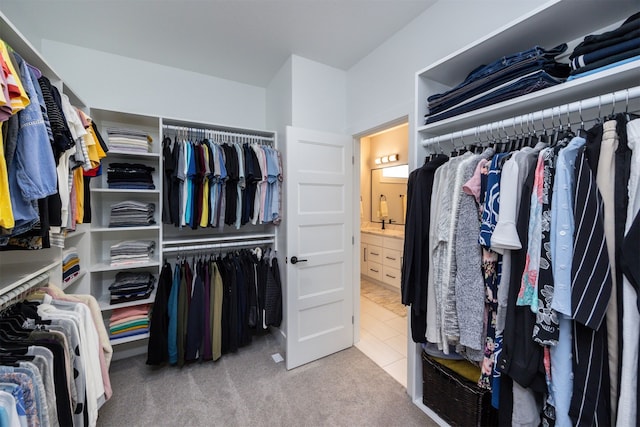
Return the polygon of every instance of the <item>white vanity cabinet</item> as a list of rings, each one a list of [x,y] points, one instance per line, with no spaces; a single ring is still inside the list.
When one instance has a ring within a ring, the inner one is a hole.
[[[401,285],[400,281],[401,275],[403,240],[399,238],[385,236],[383,239],[383,245],[382,264],[383,268],[382,273],[382,282],[393,287],[400,289]]]
[[[361,232],[361,274],[369,279],[380,282],[398,289],[400,288],[401,260],[403,243],[401,236],[379,234],[375,233]]]

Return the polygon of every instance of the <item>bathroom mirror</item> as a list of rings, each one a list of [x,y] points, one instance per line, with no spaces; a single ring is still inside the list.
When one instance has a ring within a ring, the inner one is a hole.
[[[408,169],[408,165],[400,165],[371,170],[371,222],[382,222],[380,215],[381,205],[383,213],[385,213],[384,203],[380,203],[386,201],[386,210],[388,213],[384,219],[387,224],[390,219],[392,224],[404,224],[406,215],[406,200]]]

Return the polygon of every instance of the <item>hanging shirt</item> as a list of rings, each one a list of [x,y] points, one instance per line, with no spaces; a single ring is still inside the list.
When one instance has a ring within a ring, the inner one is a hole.
[[[238,201],[236,208],[236,216],[235,225],[236,229],[239,229],[241,224],[244,196],[244,192],[246,188],[245,172],[244,159],[244,154],[242,148],[239,144],[236,143],[232,145],[236,151],[237,155],[238,164],[239,176],[237,187],[237,191]]]
[[[2,56],[3,63],[3,67],[8,85],[8,93],[10,98],[12,114],[16,114],[26,108],[30,103],[30,99],[21,79],[20,75],[14,66],[10,56],[9,50],[4,42],[0,40],[0,56]]]
[[[209,147],[207,143],[204,141],[202,145],[203,153],[204,171],[202,179],[203,179],[202,204],[202,211],[199,225],[202,227],[207,227],[209,220],[209,209],[210,203],[209,203],[211,195],[210,192],[210,181],[211,171],[209,166],[210,154]]]

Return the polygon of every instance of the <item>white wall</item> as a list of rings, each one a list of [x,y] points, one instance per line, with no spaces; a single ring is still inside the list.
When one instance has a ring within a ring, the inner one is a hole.
[[[346,129],[346,72],[293,54],[292,58],[292,126],[330,132],[344,134]]]
[[[292,125],[292,57],[289,57],[273,78],[267,87],[266,92],[266,125],[268,129],[277,131],[281,140],[284,139],[286,126]]]
[[[49,40],[42,40],[42,54],[65,81],[90,106],[99,108],[207,122],[217,124],[258,129],[265,129],[266,90],[262,88],[157,64]]]
[[[351,134],[359,134],[402,116],[408,115],[412,121],[415,73],[426,66],[506,24],[546,2],[542,0],[488,0],[482,1],[440,0],[347,71],[347,131]]]

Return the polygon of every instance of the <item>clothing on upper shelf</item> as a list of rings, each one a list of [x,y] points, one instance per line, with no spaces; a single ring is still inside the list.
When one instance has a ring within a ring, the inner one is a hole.
[[[156,365],[166,363],[181,366],[188,362],[199,360],[217,360],[226,353],[235,352],[241,347],[250,344],[253,334],[266,330],[270,326],[279,326],[282,319],[282,292],[277,258],[263,255],[261,248],[253,250],[243,250],[214,258],[213,256],[195,258],[190,262],[179,260],[175,265],[165,262],[161,273],[152,314],[148,349],[147,364]]]
[[[637,60],[640,56],[640,12],[633,15],[626,20],[616,29],[600,34],[587,35],[582,42],[578,44],[570,56],[572,70],[571,74],[572,78],[584,76],[589,71],[597,72],[607,69],[612,65],[621,65],[629,60]]]
[[[106,332],[97,303],[88,296],[70,296],[56,288],[44,287],[28,295],[29,301],[21,301],[4,308],[0,320],[2,324],[2,349],[0,353],[0,393],[0,405],[6,412],[18,417],[18,425],[39,426],[96,426],[98,407],[111,397],[112,392],[108,373],[107,350],[103,343]],[[87,303],[79,301],[80,297],[87,298]],[[112,347],[107,343],[109,355]],[[14,398],[6,399],[7,394]]]
[[[488,65],[482,65],[473,70],[461,84],[441,94],[435,94],[428,97],[428,112],[425,117],[427,124],[455,116],[506,100],[562,83],[568,76],[571,68],[567,65],[556,62],[554,58],[568,49],[566,44],[562,44],[552,49],[546,50],[537,46],[525,51],[512,54],[499,59]]]
[[[554,423],[558,426],[585,425],[636,425],[640,420],[638,412],[638,330],[640,326],[640,302],[629,262],[640,264],[637,240],[633,252],[624,246],[639,211],[640,157],[636,155],[640,126],[640,120],[629,114],[618,114],[575,137],[570,129],[537,139],[520,138],[509,144],[499,143],[493,147],[516,146],[517,150],[498,154],[487,148],[481,154],[465,153],[447,160],[442,154],[427,160],[424,166],[412,172],[408,181],[407,228],[402,279],[403,304],[411,305],[412,339],[436,347],[445,354],[453,352],[481,365],[480,386],[493,390],[493,405],[500,408],[500,425]]]
[[[283,175],[281,154],[269,146],[259,144],[219,143],[206,139],[196,143],[180,140],[172,142],[170,138],[164,138],[163,143],[164,174],[163,179],[163,196],[166,208],[162,215],[164,223],[173,224],[178,227],[188,226],[193,229],[200,227],[217,227],[232,226],[237,229],[246,224],[268,223],[279,224],[282,218],[281,198]]]
[[[155,203],[146,203],[129,200],[119,202],[111,206],[109,225],[109,227],[123,227],[146,226],[155,224],[154,214],[155,212]]]
[[[84,192],[83,171],[98,167],[107,150],[106,145],[99,143],[99,134],[93,130],[91,120],[82,112],[71,105],[67,96],[60,93],[40,71],[29,64],[0,39],[0,92],[5,100],[0,106],[0,250],[48,248],[52,245],[62,246],[62,229],[74,229],[76,223],[84,222]]]

